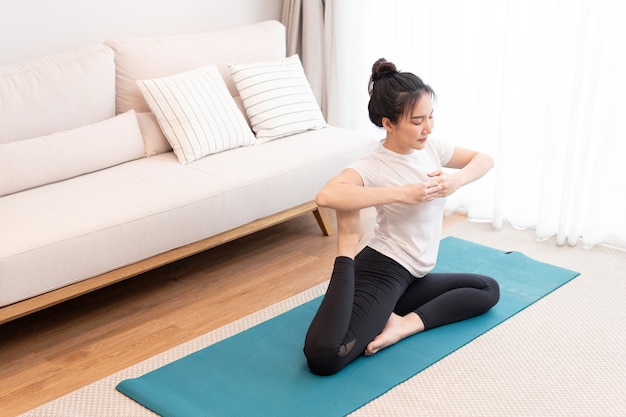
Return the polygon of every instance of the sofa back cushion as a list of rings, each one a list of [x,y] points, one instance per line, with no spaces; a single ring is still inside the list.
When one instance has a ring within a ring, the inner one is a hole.
[[[139,113],[136,113],[138,123],[140,128],[144,143],[145,151],[145,157],[150,157],[155,155],[172,151],[172,148],[160,127],[155,114],[151,112],[143,112]]]
[[[0,67],[0,144],[49,134],[74,128],[107,119],[115,115],[115,68],[113,51],[104,45],[98,44],[17,64]]]
[[[143,157],[145,152],[141,133],[134,110],[118,116],[78,128],[29,139],[0,144],[0,196],[14,193],[35,187],[60,181]]]
[[[285,28],[279,21],[266,21],[260,23],[207,33],[108,40],[104,42],[115,51],[116,78],[117,86],[116,107],[118,114],[133,109],[140,112],[148,112],[149,108],[136,83],[137,80],[153,79],[176,74],[212,64],[216,65],[231,95],[237,97],[238,93],[227,67],[228,63],[242,63],[283,59],[286,55]]]

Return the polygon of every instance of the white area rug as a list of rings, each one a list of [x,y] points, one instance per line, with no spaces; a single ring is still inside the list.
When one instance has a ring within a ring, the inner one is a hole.
[[[534,259],[581,272],[580,276],[541,300],[352,414],[356,416],[430,416],[496,417],[511,416],[557,416],[606,417],[626,416],[626,264],[626,252],[600,247],[589,250],[579,247],[557,247],[552,240],[540,242],[535,239],[533,230],[521,231],[508,226],[496,232],[490,225],[465,221],[444,230],[444,236],[450,235],[507,251],[519,251]],[[115,387],[120,380],[139,376],[282,313],[323,293],[326,287],[322,284],[282,302],[253,314],[101,380],[24,414],[29,417],[142,417],[155,415],[116,391]]]

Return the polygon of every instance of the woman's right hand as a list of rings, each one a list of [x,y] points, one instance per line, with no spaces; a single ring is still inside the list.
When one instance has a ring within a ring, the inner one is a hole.
[[[434,200],[439,196],[439,187],[437,181],[428,181],[417,183],[409,184],[401,187],[403,192],[402,202],[408,204],[418,204]]]

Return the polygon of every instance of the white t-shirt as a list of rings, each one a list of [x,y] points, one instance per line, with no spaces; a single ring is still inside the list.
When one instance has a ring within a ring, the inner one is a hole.
[[[414,276],[423,277],[435,266],[438,252],[445,198],[438,198],[432,201],[414,205],[397,203],[379,206],[376,207],[377,215],[375,233],[368,246],[393,259],[407,269]],[[384,147],[383,140],[375,151],[349,166],[360,174],[365,186],[397,186],[433,180],[426,174],[440,169],[451,159],[455,147],[431,137],[427,141],[424,149],[414,151],[408,155],[395,153]]]

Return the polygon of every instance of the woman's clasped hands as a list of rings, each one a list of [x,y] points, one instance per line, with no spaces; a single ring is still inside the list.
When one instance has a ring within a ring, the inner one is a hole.
[[[446,197],[454,192],[460,187],[460,183],[455,179],[454,175],[439,170],[426,174],[433,180],[423,182],[410,184],[403,186],[405,197],[402,201],[408,204],[417,204],[432,201],[437,198]]]

